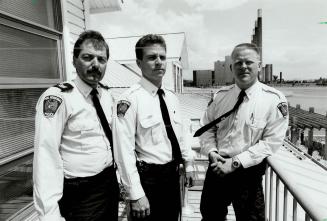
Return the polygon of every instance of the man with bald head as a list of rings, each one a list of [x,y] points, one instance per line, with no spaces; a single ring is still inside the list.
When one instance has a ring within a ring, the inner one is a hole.
[[[201,152],[209,157],[209,164],[203,189],[200,209],[204,221],[224,221],[228,212],[227,208],[232,202],[237,221],[242,220],[246,221],[259,220],[264,221],[264,198],[262,186],[262,176],[265,171],[265,159],[277,151],[282,144],[288,125],[288,119],[287,100],[281,92],[258,81],[258,74],[261,67],[259,50],[255,44],[243,43],[236,46],[231,54],[232,60],[231,69],[235,79],[235,84],[221,88],[216,93],[213,101],[208,107],[201,121],[203,127],[197,131],[195,136],[200,136]]]

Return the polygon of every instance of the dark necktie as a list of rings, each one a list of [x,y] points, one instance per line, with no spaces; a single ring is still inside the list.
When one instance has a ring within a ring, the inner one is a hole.
[[[158,93],[160,103],[160,107],[163,119],[168,137],[171,143],[172,148],[172,152],[173,158],[176,162],[181,163],[182,161],[182,157],[179,144],[170,121],[169,113],[165,102],[163,98],[164,91],[162,89],[158,89],[157,93]]]
[[[113,147],[112,132],[109,126],[109,124],[102,108],[99,100],[97,95],[98,93],[99,92],[95,89],[92,89],[91,93],[89,94],[93,95],[91,97],[94,105],[101,124],[108,139],[110,143],[111,147],[113,162],[115,164],[114,158]]]
[[[239,93],[238,99],[236,103],[232,109],[224,114],[213,121],[202,127],[196,131],[193,137],[197,137],[201,135],[206,131],[216,124],[220,122],[226,118],[235,111],[237,110],[240,105],[243,101],[246,94],[244,90],[241,90],[240,95]]]

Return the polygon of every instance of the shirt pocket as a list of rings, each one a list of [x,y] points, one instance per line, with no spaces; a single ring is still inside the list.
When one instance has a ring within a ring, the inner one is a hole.
[[[100,131],[99,123],[97,121],[89,119],[83,119],[77,120],[76,118],[76,120],[68,124],[68,127],[70,131],[70,138],[73,143],[75,148],[80,148],[81,151],[87,151],[92,148],[101,143],[99,142],[103,140],[99,137],[101,136]]]
[[[80,132],[82,133],[84,131],[94,130],[97,126],[97,122],[93,120],[85,119],[78,119],[80,120],[76,120],[68,124],[68,128],[72,131],[76,132]]]
[[[146,143],[150,140],[155,144],[162,142],[163,138],[162,128],[161,124],[161,120],[159,117],[155,117],[151,115],[150,116],[144,117],[140,119],[140,126],[141,124],[140,132],[140,136]]]
[[[249,119],[246,121],[246,125],[248,129],[249,133],[249,136],[251,140],[252,145],[253,145],[259,141],[262,137],[263,131],[266,125],[266,121],[263,119],[259,119],[253,118],[255,119]]]

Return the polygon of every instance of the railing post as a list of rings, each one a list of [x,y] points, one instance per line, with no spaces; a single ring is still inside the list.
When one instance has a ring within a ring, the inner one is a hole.
[[[267,221],[269,220],[268,216],[269,218],[269,195],[270,197],[269,191],[270,187],[268,187],[272,184],[270,184],[269,175],[269,171],[271,171],[271,169],[268,165],[267,163],[265,174],[265,195],[264,193],[265,201],[265,220]]]
[[[308,134],[308,154],[312,156],[313,150],[313,128],[310,128]],[[310,113],[314,113],[314,107],[310,107],[309,110]]]
[[[188,204],[188,198],[189,192],[188,194],[189,190],[188,189],[190,188],[186,187],[185,188],[184,198],[183,202],[182,213],[183,216],[189,216],[194,213],[194,210],[192,206]]]
[[[292,124],[293,126],[291,128],[291,142],[294,144],[296,144],[298,139],[298,134],[299,132],[297,126],[297,121],[298,121],[297,117],[293,116],[292,117]]]
[[[300,133],[300,142],[301,140],[300,144],[303,145],[305,144],[304,139],[304,130],[302,129]]]
[[[283,221],[287,221],[287,217],[288,213],[287,215],[288,209],[288,191],[286,186],[285,185],[284,183],[284,194],[283,209]]]
[[[323,151],[323,159],[326,160],[327,160],[327,128],[325,128],[325,143],[323,149],[322,153]],[[326,113],[326,119],[327,117],[327,111]]]

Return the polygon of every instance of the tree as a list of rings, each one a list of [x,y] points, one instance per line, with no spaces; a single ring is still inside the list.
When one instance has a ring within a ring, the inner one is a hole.
[[[273,75],[273,81],[276,82],[278,78],[278,75]]]

